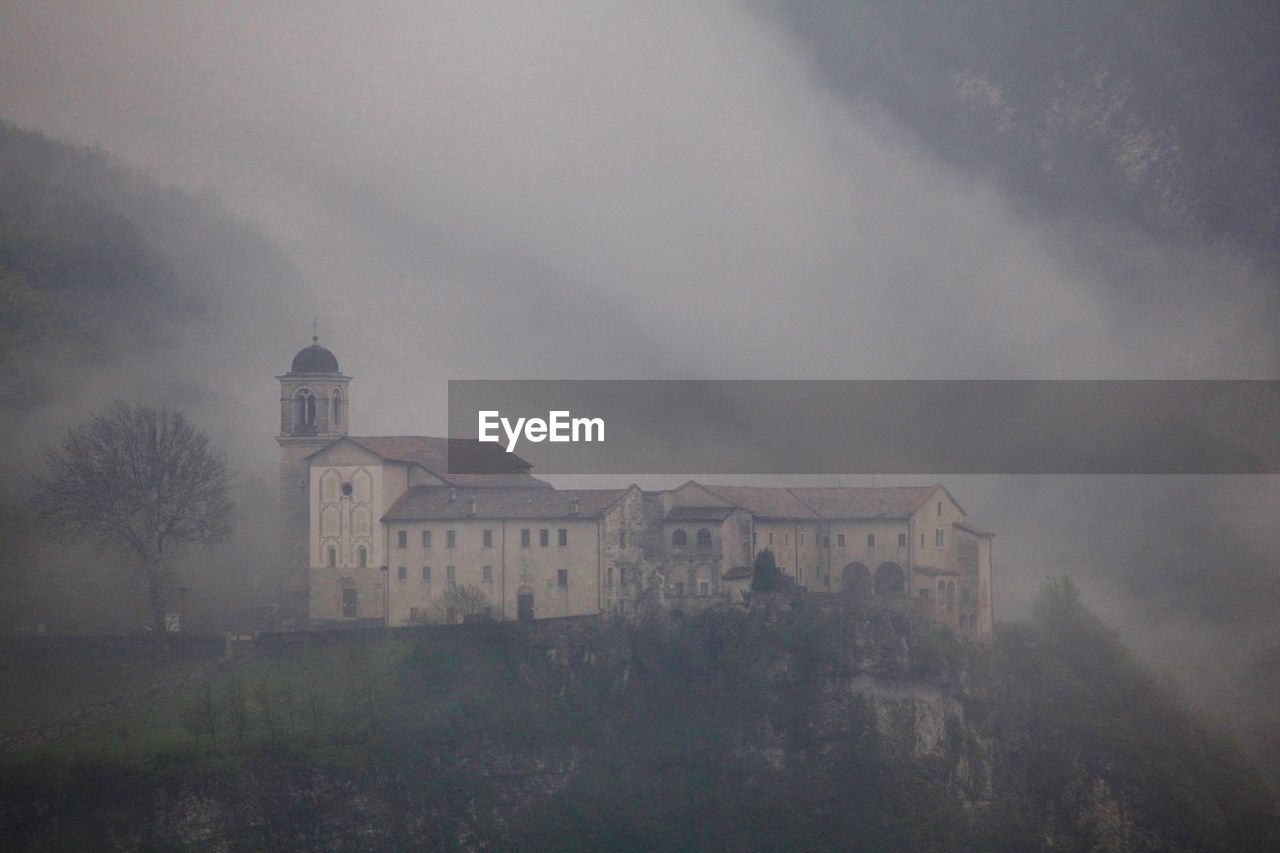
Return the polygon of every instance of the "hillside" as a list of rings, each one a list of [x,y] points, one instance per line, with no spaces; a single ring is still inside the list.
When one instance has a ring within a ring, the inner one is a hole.
[[[1280,838],[1271,798],[1240,751],[1156,684],[1082,605],[1070,582],[1054,582],[1042,593],[1033,622],[1007,628],[993,648],[965,645],[898,612],[780,599],[747,613],[707,613],[674,625],[577,622],[449,628],[385,639],[353,633],[302,649],[270,648],[213,681],[71,739],[8,757],[3,792],[4,831],[11,843],[39,846],[373,848],[574,846],[583,849],[757,848],[766,837],[771,849],[853,846],[869,849],[1267,849]]]

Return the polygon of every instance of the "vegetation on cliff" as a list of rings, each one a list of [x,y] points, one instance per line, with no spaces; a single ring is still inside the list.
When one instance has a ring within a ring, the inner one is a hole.
[[[10,758],[3,793],[9,840],[45,844],[89,837],[122,846],[186,843],[223,845],[356,846],[691,848],[1033,849],[1045,845],[1131,849],[1267,849],[1276,841],[1276,813],[1257,773],[1224,735],[1161,688],[1083,605],[1070,582],[1054,581],[1043,591],[1031,623],[1004,627],[994,647],[972,646],[902,613],[783,596],[748,613],[712,612],[675,623],[462,626],[375,641],[361,634],[305,651],[280,650],[223,673],[171,700],[116,718],[74,739]]]

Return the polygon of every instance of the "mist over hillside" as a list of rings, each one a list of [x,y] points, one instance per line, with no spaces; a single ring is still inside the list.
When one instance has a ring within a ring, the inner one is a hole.
[[[45,445],[116,396],[184,409],[233,459],[240,519],[236,540],[191,562],[191,588],[209,608],[273,603],[276,382],[318,317],[321,337],[354,376],[353,433],[439,433],[447,378],[1271,378],[1280,375],[1280,99],[1280,12],[1267,3],[736,3],[459,8],[285,9],[261,16],[233,7],[66,2],[0,8],[0,365],[2,626],[115,631],[138,625],[135,590],[99,553],[51,546],[33,530],[25,494]],[[1280,783],[1280,548],[1273,531],[1280,509],[1278,477],[957,477],[946,481],[976,519],[996,530],[994,596],[998,621],[1025,618],[1044,577],[1067,573],[1128,643],[1202,710],[1225,719]]]
[[[42,470],[45,452],[63,432],[115,398],[166,404],[187,411],[232,457],[240,522],[235,540],[216,554],[195,556],[191,568],[204,606],[273,602],[275,579],[270,553],[276,484],[272,469],[254,465],[272,460],[270,443],[254,433],[272,434],[270,411],[261,401],[272,393],[257,353],[272,349],[284,328],[303,341],[311,318],[287,307],[305,290],[293,265],[256,227],[227,213],[214,198],[181,192],[120,164],[102,151],[67,144],[0,122],[0,425],[7,442],[1,458],[0,520],[5,554],[3,621],[7,627],[98,630],[140,625],[131,574],[94,549],[60,548],[34,527],[27,504],[31,476]]]

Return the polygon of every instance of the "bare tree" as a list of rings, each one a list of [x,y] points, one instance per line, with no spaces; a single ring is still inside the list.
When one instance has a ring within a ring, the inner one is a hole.
[[[165,629],[165,588],[172,578],[173,558],[185,547],[195,544],[211,546],[230,534],[231,504],[227,493],[230,474],[225,454],[211,447],[208,438],[179,412],[142,405],[129,405],[119,400],[76,430],[69,430],[59,449],[48,451],[49,476],[37,479],[33,504],[41,517],[59,532],[127,550],[146,585],[154,630],[163,643]]]
[[[432,607],[431,621],[439,623],[450,623],[456,618],[464,621],[492,612],[492,601],[484,591],[473,585],[454,585],[450,584]]]

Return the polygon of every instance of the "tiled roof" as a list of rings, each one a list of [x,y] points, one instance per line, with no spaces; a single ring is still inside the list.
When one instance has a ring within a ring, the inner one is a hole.
[[[757,518],[818,520],[819,516],[789,489],[772,487],[732,486],[708,485],[703,488],[748,511]]]
[[[790,492],[823,518],[838,519],[906,518],[927,501],[938,490],[943,489],[939,483],[930,486],[916,487],[820,487],[790,488]]]
[[[626,493],[627,489],[589,490],[559,490],[547,488],[527,489],[469,490],[438,486],[416,486],[411,488],[395,502],[383,517],[383,521],[444,520],[473,518],[494,519],[548,519],[599,518],[609,507]]]
[[[665,517],[665,521],[721,521],[733,512],[734,506],[678,506],[672,508]]]
[[[483,443],[474,440],[424,436],[345,436],[343,440],[350,441],[386,460],[419,465],[454,486],[470,488],[551,488],[549,484],[530,475],[531,465],[519,456],[505,452],[499,445]],[[449,473],[450,453],[455,467],[483,473]]]

